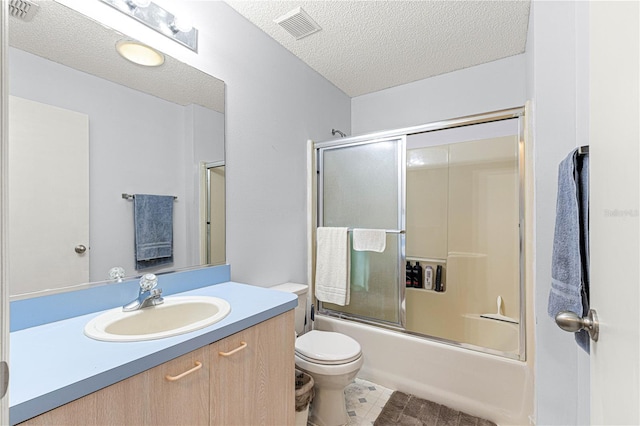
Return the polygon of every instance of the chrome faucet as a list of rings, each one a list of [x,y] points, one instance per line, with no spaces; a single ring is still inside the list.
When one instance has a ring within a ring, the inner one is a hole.
[[[162,293],[162,289],[156,289],[158,282],[157,277],[153,274],[144,274],[140,280],[140,287],[138,297],[131,302],[123,306],[123,311],[128,312],[162,304],[164,300],[161,295]]]

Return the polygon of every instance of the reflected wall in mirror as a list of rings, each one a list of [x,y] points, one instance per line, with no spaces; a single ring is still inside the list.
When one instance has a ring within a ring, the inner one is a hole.
[[[224,181],[217,183],[217,203],[211,208],[201,176],[203,164],[224,165],[224,82],[167,56],[162,66],[151,68],[133,64],[116,54],[115,44],[126,37],[56,2],[46,0],[29,23],[10,16],[8,68],[10,93],[9,112],[10,143],[9,172],[9,284],[11,297],[27,297],[28,293],[108,280],[110,267],[122,266],[128,276],[188,268],[206,263],[224,263]],[[133,202],[122,197],[124,193],[175,195],[173,218],[173,262],[161,269],[135,270]],[[217,211],[216,233],[207,232],[207,211]],[[216,246],[216,256],[209,259],[205,247]]]

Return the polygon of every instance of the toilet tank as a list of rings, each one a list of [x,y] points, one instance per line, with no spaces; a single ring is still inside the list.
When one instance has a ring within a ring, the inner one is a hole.
[[[296,294],[298,297],[298,305],[295,309],[295,326],[296,334],[299,335],[303,334],[304,330],[306,313],[307,297],[308,286],[304,284],[294,283],[290,282],[270,287],[272,289]]]

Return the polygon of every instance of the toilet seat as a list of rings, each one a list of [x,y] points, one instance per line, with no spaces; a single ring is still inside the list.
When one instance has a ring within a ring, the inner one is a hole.
[[[361,355],[361,348],[358,342],[350,337],[340,333],[316,330],[312,330],[297,338],[295,342],[295,352],[298,357],[311,363],[326,365],[337,365],[346,364],[358,359]]]

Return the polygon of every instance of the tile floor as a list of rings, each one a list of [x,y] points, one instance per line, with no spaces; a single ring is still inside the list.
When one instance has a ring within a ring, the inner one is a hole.
[[[362,379],[356,378],[353,383],[349,385],[345,388],[345,392],[347,411],[350,417],[349,425],[362,426],[371,426],[378,416],[393,392],[392,390]]]

